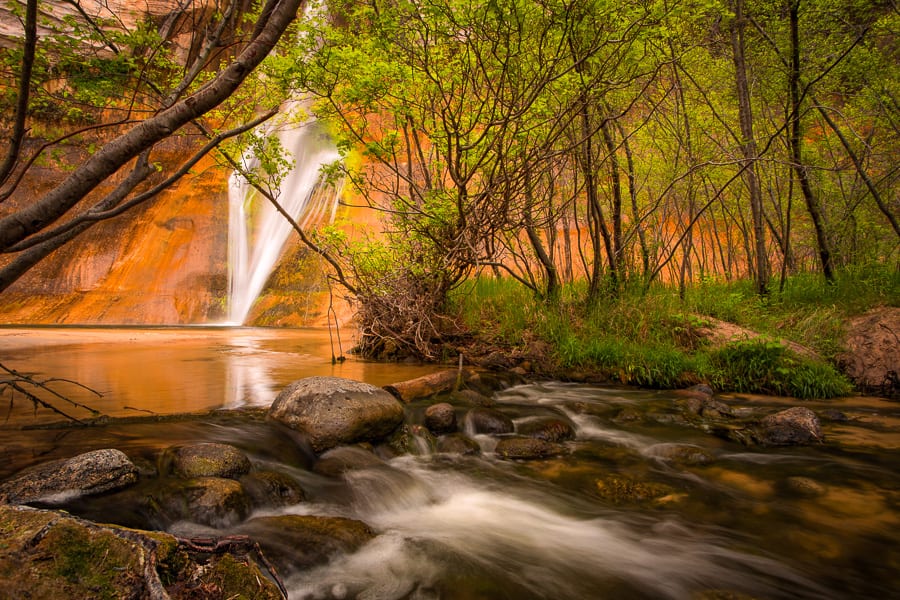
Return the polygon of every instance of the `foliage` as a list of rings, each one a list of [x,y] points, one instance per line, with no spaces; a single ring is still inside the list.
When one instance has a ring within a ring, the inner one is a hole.
[[[812,347],[830,359],[840,350],[841,322],[873,306],[900,302],[897,273],[891,269],[873,267],[840,272],[835,285],[822,287],[829,292],[824,299],[809,292],[822,281],[808,274],[787,285],[783,294],[763,301],[753,292],[752,282],[724,283],[705,282],[680,300],[676,287],[655,285],[645,295],[633,290],[609,302],[588,306],[576,300],[584,296],[577,286],[565,287],[558,302],[547,304],[511,279],[481,278],[451,296],[460,321],[493,343],[518,349],[534,338],[547,342],[559,373],[591,373],[612,381],[655,388],[674,388],[705,382],[720,390],[787,395],[803,398],[828,398],[851,393],[851,385],[831,364],[798,356],[776,340],[785,338]],[[715,349],[691,332],[709,324],[706,314],[763,332],[768,338],[740,341]]]

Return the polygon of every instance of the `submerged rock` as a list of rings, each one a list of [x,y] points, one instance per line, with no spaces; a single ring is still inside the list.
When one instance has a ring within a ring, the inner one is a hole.
[[[240,480],[244,490],[254,506],[259,507],[267,506],[272,507],[288,506],[302,502],[305,498],[305,494],[299,483],[288,475],[275,471],[257,471],[247,475]]]
[[[316,472],[327,476],[339,476],[348,471],[384,465],[384,461],[367,449],[355,446],[340,446],[323,453],[312,469]]]
[[[533,438],[523,438],[515,437],[513,438],[504,438],[498,442],[495,451],[497,455],[505,459],[512,459],[529,460],[545,458],[565,453],[567,450],[564,445],[541,439]]]
[[[258,542],[269,559],[273,562],[280,573],[287,574],[294,570],[300,570],[328,562],[335,555],[353,552],[375,537],[374,531],[366,524],[360,521],[346,518],[336,517],[289,515],[254,518],[240,525],[236,531],[241,534],[247,535]]]
[[[479,444],[475,441],[461,433],[456,432],[438,438],[437,451],[446,454],[475,455],[480,454],[481,450]]]
[[[448,403],[442,402],[430,406],[425,410],[424,421],[425,426],[433,433],[437,435],[454,432],[457,428],[456,416],[454,407]]]
[[[575,438],[575,430],[571,424],[561,419],[552,417],[539,417],[541,418],[532,419],[519,423],[517,427],[517,433],[523,436],[553,442],[560,442],[570,440]]]
[[[113,449],[104,449],[81,454],[72,458],[53,461],[27,469],[0,486],[0,498],[6,497],[7,501],[14,504],[23,504],[35,502],[54,503],[85,495],[97,494],[125,487],[136,482],[138,478],[137,469],[123,452]]]
[[[249,515],[251,508],[251,499],[237,480],[207,477],[188,480],[171,480],[166,484],[154,491],[152,497],[147,499],[147,509],[154,521],[159,521],[164,524],[184,520],[218,528],[231,526],[243,520]]]
[[[666,460],[679,464],[692,466],[701,465],[706,465],[714,462],[715,458],[714,454],[710,451],[702,447],[688,444],[664,443],[653,445],[646,449],[645,454],[649,456]]]
[[[472,432],[479,434],[501,434],[512,433],[514,430],[514,425],[512,419],[498,410],[484,407],[476,407],[469,410],[465,418],[466,428]]]
[[[665,498],[673,495],[674,489],[661,483],[639,481],[619,475],[612,475],[596,481],[596,487],[599,494],[602,498],[615,504],[640,503],[648,501],[661,501]]]
[[[234,446],[218,443],[201,443],[179,448],[175,451],[173,465],[175,472],[182,477],[189,479],[201,477],[216,477],[237,479],[249,472],[251,467],[250,461],[244,453]]]
[[[402,404],[386,390],[364,383],[336,377],[312,377],[296,381],[283,390],[276,398],[269,411],[268,417],[302,433],[308,441],[314,452],[319,453],[339,445],[382,439],[392,432],[403,422],[404,412]]]
[[[798,476],[791,476],[779,483],[779,489],[791,495],[810,498],[824,495],[827,491],[824,485],[808,477]]]

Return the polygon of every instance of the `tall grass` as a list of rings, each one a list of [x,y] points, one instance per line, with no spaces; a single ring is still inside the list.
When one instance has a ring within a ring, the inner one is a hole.
[[[690,287],[682,300],[675,289],[658,284],[645,291],[627,289],[617,297],[588,308],[582,301],[586,294],[582,283],[567,286],[556,303],[537,301],[527,289],[510,279],[482,278],[469,282],[452,297],[452,305],[464,324],[487,340],[500,345],[518,347],[536,339],[549,345],[558,374],[585,370],[614,381],[648,387],[670,388],[705,382],[721,390],[827,398],[851,392],[850,384],[826,361],[839,352],[845,319],[876,305],[900,305],[900,275],[894,268],[871,267],[842,272],[834,284],[827,284],[815,275],[797,275],[786,282],[782,292],[775,287],[768,297],[757,297],[750,282],[705,281]],[[692,333],[708,316],[746,327],[763,334],[762,340],[737,342],[716,350]],[[827,360],[817,361],[797,356],[779,342],[783,338],[811,347]]]

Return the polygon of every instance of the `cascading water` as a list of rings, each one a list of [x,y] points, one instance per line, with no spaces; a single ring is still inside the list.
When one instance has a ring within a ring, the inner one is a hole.
[[[267,199],[261,196],[240,173],[233,173],[229,183],[229,299],[227,324],[237,326],[244,325],[252,307],[277,263],[292,231],[292,226]],[[308,120],[299,126],[281,127],[271,134],[277,136],[283,148],[294,159],[294,165],[281,183],[278,202],[299,225],[304,228],[313,223],[333,220],[337,205],[339,188],[327,193],[317,193],[322,186],[321,167],[338,159],[339,155],[330,138],[314,120]],[[244,159],[246,169],[253,170],[258,166],[257,158],[249,156]]]

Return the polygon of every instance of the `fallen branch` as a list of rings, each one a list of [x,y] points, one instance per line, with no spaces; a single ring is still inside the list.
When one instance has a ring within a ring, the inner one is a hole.
[[[89,411],[94,417],[103,416],[101,412],[91,407],[71,399],[51,388],[48,384],[62,382],[74,385],[94,394],[98,397],[102,397],[102,393],[78,382],[68,379],[55,377],[43,380],[38,380],[30,376],[9,368],[0,363],[0,370],[8,374],[11,378],[0,380],[0,395],[7,390],[11,391],[10,406],[11,410],[17,392],[33,403],[35,409],[43,407],[72,421],[83,424],[81,420],[61,410],[51,402],[42,398],[39,394],[43,393],[49,394],[57,399],[68,403],[75,407]]]

